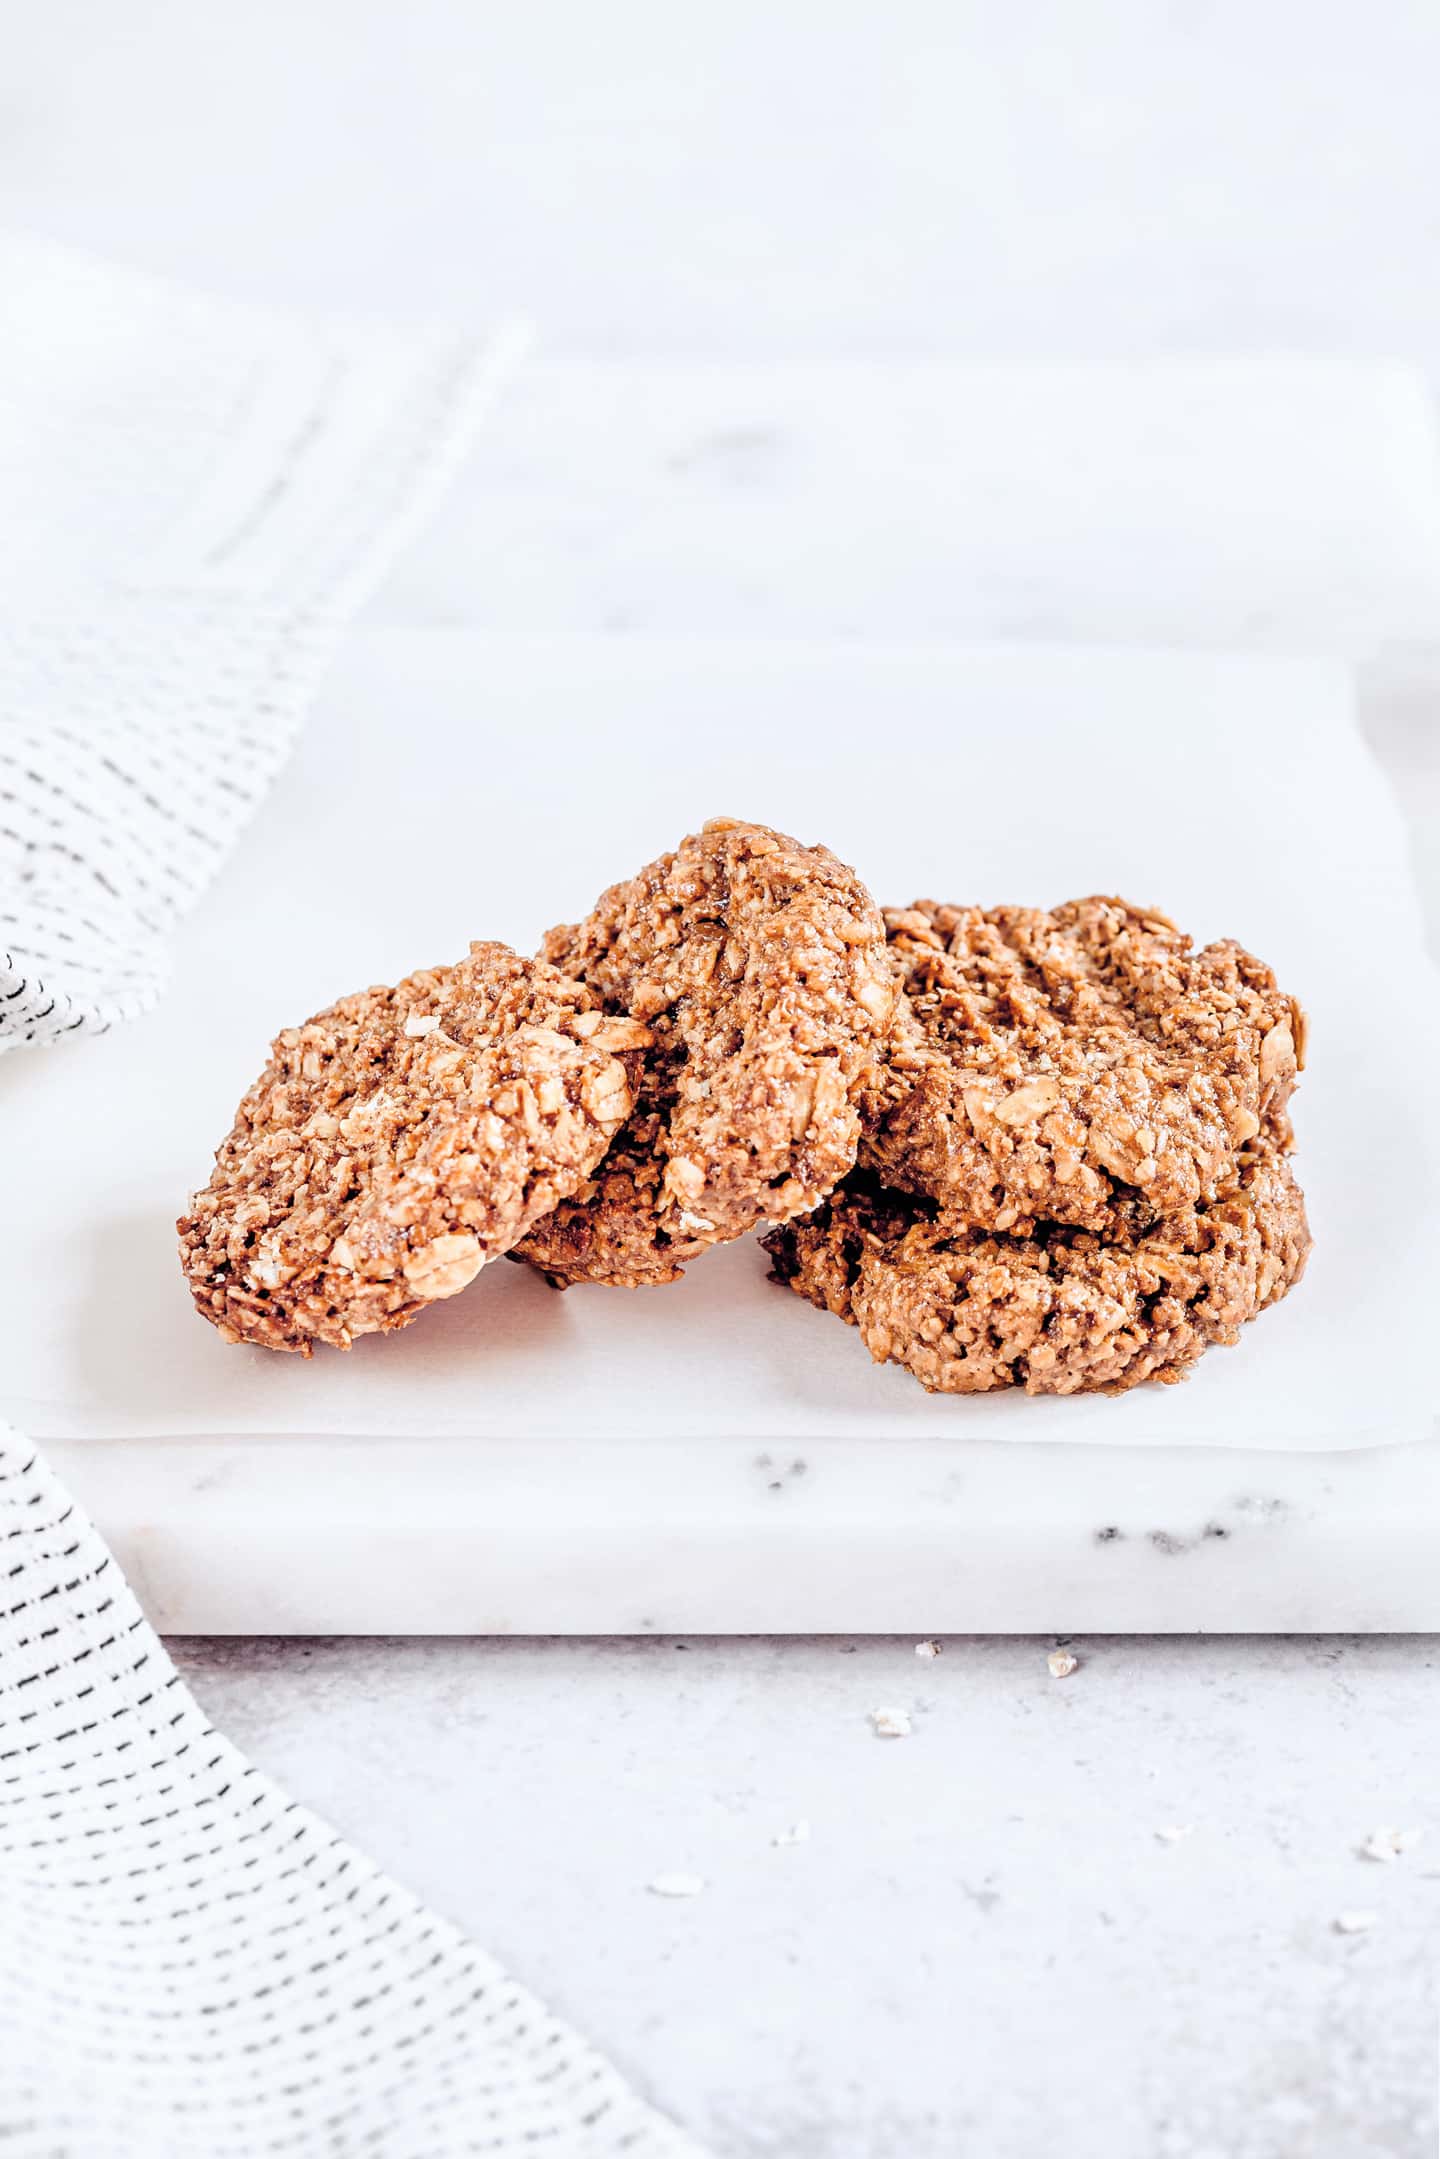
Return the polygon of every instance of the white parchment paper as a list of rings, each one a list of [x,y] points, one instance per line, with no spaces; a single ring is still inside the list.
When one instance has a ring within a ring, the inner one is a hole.
[[[184,931],[174,992],[156,1013],[76,1055],[64,1049],[0,1068],[7,1194],[23,1243],[8,1254],[6,1400],[36,1437],[298,1432],[569,1439],[927,1436],[1329,1448],[1422,1437],[1433,1420],[1431,1330],[1440,1273],[1434,1250],[1436,979],[1423,954],[1400,817],[1352,722],[1346,671],[1324,662],[1064,650],[876,649],[368,631],[354,637],[268,806]],[[1312,1012],[1311,1064],[1294,1106],[1317,1249],[1302,1288],[1182,1385],[1108,1400],[932,1399],[900,1370],[873,1368],[857,1335],[772,1286],[752,1242],[713,1255],[668,1291],[551,1293],[530,1271],[503,1263],[403,1334],[309,1362],[226,1346],[190,1312],[171,1227],[277,1029],[345,991],[458,953],[470,936],[501,936],[523,948],[711,813],[760,818],[830,844],[862,869],[879,897],[1047,902],[1100,889],[1163,906],[1199,938],[1234,934],[1270,961]]]

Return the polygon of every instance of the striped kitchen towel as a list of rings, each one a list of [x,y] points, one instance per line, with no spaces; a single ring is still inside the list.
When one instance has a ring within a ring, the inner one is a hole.
[[[165,984],[172,929],[210,880],[282,762],[342,627],[375,585],[464,456],[484,406],[524,349],[524,326],[512,323],[486,343],[452,333],[322,322],[196,297],[23,238],[0,238],[0,893],[0,1050],[105,1029],[150,1007]]]
[[[206,1722],[101,1541],[25,1440],[0,1424],[0,2145],[20,2159],[270,2159],[370,2154],[386,2159],[454,2159],[470,2154],[681,2159],[696,2149],[495,1964],[260,1774]]]

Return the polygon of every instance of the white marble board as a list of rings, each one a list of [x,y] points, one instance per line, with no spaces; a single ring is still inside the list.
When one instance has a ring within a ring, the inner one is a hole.
[[[1438,1018],[1394,808],[1352,725],[1346,672],[1323,662],[1097,651],[875,648],[375,631],[356,636],[275,796],[186,934],[174,993],[155,1017],[96,1046],[0,1070],[0,1116],[19,1168],[6,1406],[53,1450],[165,1627],[179,1631],[739,1631],[1412,1627],[1440,1625],[1434,1565],[1440,1473],[1427,1345],[1435,1171],[1423,1115]],[[304,1363],[227,1349],[192,1317],[175,1267],[170,1224],[277,1026],[346,989],[452,954],[474,933],[523,945],[702,817],[725,809],[830,840],[883,894],[1052,900],[1090,889],[1121,890],[1166,906],[1201,936],[1236,933],[1269,957],[1313,1009],[1316,1049],[1296,1110],[1318,1251],[1302,1291],[1184,1386],[1110,1401],[938,1400],[867,1359],[858,1337],[769,1285],[753,1244],[715,1255],[668,1293],[552,1292],[506,1265],[402,1336]]]

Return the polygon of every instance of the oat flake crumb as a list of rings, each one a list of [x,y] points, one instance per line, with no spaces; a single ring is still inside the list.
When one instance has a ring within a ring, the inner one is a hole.
[[[1080,1659],[1069,1650],[1057,1649],[1049,1653],[1047,1661],[1051,1676],[1057,1679],[1063,1679],[1073,1674],[1079,1667]]]
[[[801,1818],[774,1834],[772,1844],[777,1847],[785,1847],[809,1842],[811,1830],[808,1819]]]
[[[902,1707],[880,1707],[870,1711],[870,1719],[876,1736],[887,1738],[898,1738],[909,1736],[913,1729],[911,1716],[908,1710]]]
[[[1379,1827],[1358,1847],[1361,1855],[1377,1862],[1388,1863],[1406,1854],[1422,1842],[1424,1831],[1419,1828]]]
[[[657,1874],[647,1885],[651,1893],[662,1897],[677,1898],[693,1897],[701,1893],[706,1887],[705,1878],[695,1874],[679,1872]]]
[[[941,1656],[943,1645],[937,1640],[928,1638],[915,1643],[914,1652],[916,1657],[925,1660],[932,1660]]]
[[[442,1021],[439,1015],[422,1015],[413,1013],[406,1017],[403,1034],[412,1039],[424,1038],[441,1029]]]
[[[1378,1921],[1378,1914],[1371,1910],[1348,1910],[1337,1915],[1333,1923],[1336,1932],[1346,1935],[1365,1933],[1374,1928]]]

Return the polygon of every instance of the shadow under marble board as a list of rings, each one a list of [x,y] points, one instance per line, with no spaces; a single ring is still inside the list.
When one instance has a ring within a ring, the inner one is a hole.
[[[4,1409],[51,1448],[167,1628],[222,1631],[503,1631],[1426,1627],[1440,1624],[1433,1566],[1440,1498],[1428,1332],[1439,1289],[1430,1088],[1440,1021],[1395,804],[1354,728],[1346,673],[1321,662],[1125,651],[859,647],[357,632],[276,790],[182,937],[173,992],[153,1016],[103,1040],[0,1068],[8,1185],[26,1264],[8,1315]],[[1232,934],[1265,956],[1311,1011],[1312,1059],[1294,1107],[1317,1249],[1302,1287],[1183,1384],[1114,1398],[930,1397],[896,1367],[873,1367],[857,1335],[770,1284],[753,1239],[708,1256],[667,1291],[553,1293],[525,1269],[501,1264],[404,1333],[304,1362],[226,1346],[189,1311],[171,1227],[276,1029],[353,988],[455,955],[476,935],[524,948],[709,815],[723,811],[824,840],[858,866],[880,898],[1035,902],[1107,890],[1162,907],[1201,939]]]

